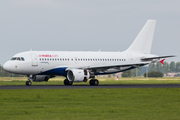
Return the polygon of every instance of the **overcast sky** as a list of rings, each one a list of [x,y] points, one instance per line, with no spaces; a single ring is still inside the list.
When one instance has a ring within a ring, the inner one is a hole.
[[[128,48],[148,19],[155,19],[157,20],[153,43],[151,53],[159,55],[177,55],[177,58],[168,58],[167,61],[180,61],[180,0],[105,0],[0,0],[0,64],[4,64],[4,62],[10,59],[15,54],[19,52],[32,50],[61,51],[97,51],[101,48],[101,51],[123,51]]]

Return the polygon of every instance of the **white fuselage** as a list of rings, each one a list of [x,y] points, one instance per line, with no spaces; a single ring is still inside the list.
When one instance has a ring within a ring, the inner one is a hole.
[[[60,51],[30,51],[26,52],[19,53],[13,56],[13,58],[17,58],[14,60],[10,60],[5,63],[3,67],[6,70],[13,73],[28,75],[59,75],[66,76],[66,68],[71,68],[87,66],[108,65],[115,64],[119,64],[135,62],[140,62],[142,57],[150,57],[155,56],[157,55],[148,54],[136,53],[130,52],[132,53],[124,52],[90,52]],[[100,75],[101,73],[106,74],[113,73],[122,71],[126,69],[130,69],[127,67],[120,69],[113,69],[113,68],[106,71],[101,70],[97,71]],[[17,60],[18,57],[25,59],[23,60]]]

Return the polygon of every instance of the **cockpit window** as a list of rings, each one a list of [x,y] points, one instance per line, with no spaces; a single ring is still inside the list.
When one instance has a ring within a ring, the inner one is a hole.
[[[16,60],[20,61],[24,61],[26,60],[22,57],[14,57],[10,60]]]
[[[20,57],[16,57],[18,58],[16,59],[20,61],[21,60]]]
[[[14,57],[10,60],[16,60],[16,57]]]
[[[26,61],[25,60],[22,56],[21,59],[22,61]]]

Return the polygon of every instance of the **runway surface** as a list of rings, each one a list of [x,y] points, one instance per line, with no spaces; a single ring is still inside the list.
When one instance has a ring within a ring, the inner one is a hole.
[[[70,86],[58,85],[39,85],[25,86],[26,85],[22,86],[24,85],[8,86],[0,86],[0,89],[82,89],[86,88],[90,89],[99,88],[180,88],[180,84],[142,84],[136,85],[132,84],[134,85],[101,85],[97,86],[83,85],[74,85]]]

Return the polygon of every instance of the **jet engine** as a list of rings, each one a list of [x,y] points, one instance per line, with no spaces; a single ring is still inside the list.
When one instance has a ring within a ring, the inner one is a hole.
[[[29,79],[33,80],[31,81],[39,82],[44,81],[48,81],[50,77],[49,75],[30,75]]]
[[[86,81],[90,78],[90,74],[88,70],[74,69],[70,70],[68,70],[67,74],[67,78],[69,81],[78,82],[84,82],[82,81],[86,82],[88,82]]]

